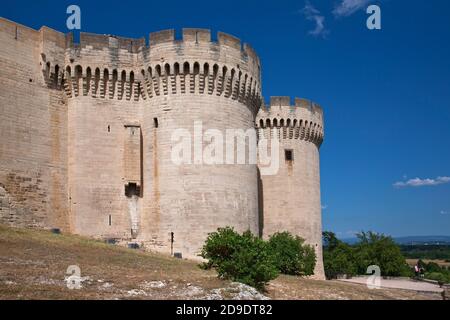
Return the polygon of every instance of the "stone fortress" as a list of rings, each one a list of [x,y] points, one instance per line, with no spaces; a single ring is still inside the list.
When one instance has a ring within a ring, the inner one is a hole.
[[[298,97],[292,105],[289,97],[270,97],[270,105],[265,106],[261,93],[261,63],[254,50],[233,36],[219,32],[216,41],[212,41],[210,31],[203,29],[182,29],[182,39],[176,39],[173,29],[151,33],[148,45],[145,39],[130,39],[107,35],[81,33],[79,43],[74,43],[72,33],[66,34],[44,27],[37,31],[0,17],[0,223],[39,228],[58,228],[65,232],[138,244],[149,249],[195,259],[209,232],[230,225],[240,232],[247,230],[266,238],[275,232],[287,230],[302,237],[316,248],[318,260],[315,278],[324,278],[322,259],[319,148],[323,140],[323,112],[319,105]],[[279,171],[274,175],[261,175],[257,164],[176,164],[171,161],[172,132],[180,127],[192,130],[195,121],[201,121],[204,129],[256,129],[258,138],[279,138]]]

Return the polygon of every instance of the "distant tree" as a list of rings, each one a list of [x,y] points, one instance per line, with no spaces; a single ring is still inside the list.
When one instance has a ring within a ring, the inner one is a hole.
[[[444,271],[437,263],[431,261],[425,265],[424,268],[426,272],[433,273],[440,273]]]
[[[419,259],[417,263],[417,265],[420,269],[421,268],[425,269],[427,265],[422,259]]]
[[[323,255],[325,274],[328,279],[332,279],[337,278],[338,275],[344,275],[350,276],[355,275],[357,270],[354,260],[354,251],[352,247],[338,239],[333,232],[325,231],[323,234]]]
[[[449,260],[446,262],[450,262],[450,245],[434,245],[436,244],[429,245],[418,244],[414,245],[400,245],[403,254],[405,258],[414,259],[425,259],[434,260],[438,259],[443,260]]]
[[[368,266],[373,265],[378,265],[380,268],[382,276],[406,276],[411,274],[411,270],[407,265],[398,245],[394,241],[391,237],[381,234],[369,231],[370,232],[362,232],[357,234],[358,242],[355,246],[355,256],[358,274],[365,274]]]
[[[323,246],[330,250],[332,250],[336,247],[339,246],[337,245],[343,242],[339,240],[333,232],[329,231],[324,231],[322,234],[323,242]]]

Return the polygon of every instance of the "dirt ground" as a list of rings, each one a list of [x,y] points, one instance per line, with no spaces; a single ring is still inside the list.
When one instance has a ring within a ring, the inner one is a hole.
[[[409,290],[387,288],[375,289],[370,289],[364,284],[350,283],[342,282],[337,280],[329,281],[323,281],[303,279],[297,277],[285,276],[281,276],[268,285],[269,296],[274,299],[288,299],[311,300],[442,300],[441,293],[425,292],[420,292]]]
[[[319,281],[288,276],[280,276],[269,284],[265,293],[260,293],[250,287],[228,281],[218,279],[215,272],[201,270],[195,262],[173,258],[169,256],[125,248],[73,235],[58,235],[45,231],[11,228],[0,225],[0,299],[223,299],[400,299],[442,299],[439,294],[417,292],[410,290],[389,289],[371,290],[364,285],[334,281]],[[76,264],[80,269],[80,281],[71,282],[70,274],[66,274],[68,267]],[[69,289],[68,282],[70,287],[80,286],[80,289]]]

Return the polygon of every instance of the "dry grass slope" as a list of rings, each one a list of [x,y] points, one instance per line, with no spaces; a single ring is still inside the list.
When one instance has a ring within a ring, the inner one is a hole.
[[[46,231],[12,228],[0,225],[0,299],[260,299],[265,297],[243,286],[218,279],[214,271],[204,271],[198,268],[197,263],[191,261],[175,259],[169,256],[124,248],[73,235],[56,235]],[[369,290],[365,286],[329,281],[318,281],[286,276],[281,276],[268,286],[268,290],[264,295],[274,299],[440,299],[439,295],[420,294],[412,291],[392,290]],[[81,290],[69,290],[64,282],[68,265],[78,265],[81,269],[81,275],[84,279]]]

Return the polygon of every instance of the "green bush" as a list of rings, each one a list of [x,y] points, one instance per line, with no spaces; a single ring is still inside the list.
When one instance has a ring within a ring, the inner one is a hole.
[[[434,272],[429,272],[431,273],[426,273],[425,276],[426,279],[434,280],[444,284],[446,283],[450,283],[450,278],[449,276],[442,273]]]
[[[357,235],[359,240],[355,245],[351,246],[337,239],[334,233],[330,232],[323,232],[323,239],[324,247],[323,249],[325,273],[328,279],[335,278],[341,274],[352,275],[356,274],[365,275],[369,265],[379,265],[382,276],[412,276],[413,274],[411,269],[407,264],[405,259],[402,254],[399,246],[395,243],[391,237],[372,232],[362,232]]]
[[[316,262],[316,257],[314,249],[311,245],[304,244],[304,239],[297,236],[294,236],[288,232],[274,233],[269,239],[268,244],[271,254],[275,260],[276,266],[279,272],[284,274],[304,276],[313,275]]]
[[[368,231],[370,232],[362,232],[357,235],[359,241],[355,246],[355,259],[359,274],[365,274],[368,266],[373,265],[378,265],[380,268],[382,276],[411,276],[411,269],[407,266],[406,261],[402,254],[399,246],[395,243],[391,237]]]
[[[441,267],[436,263],[431,261],[432,262],[428,262],[430,263],[425,264],[424,268],[427,273],[441,273],[443,271]]]
[[[324,267],[325,271],[325,275],[327,279],[336,279],[340,275],[346,275],[351,277],[356,274],[356,268],[353,249],[351,246],[343,242],[336,237],[334,233],[330,232],[323,232],[323,241],[324,245],[323,252]]]
[[[421,259],[420,258],[417,262],[417,266],[420,268],[421,268],[425,269],[427,266],[427,264]]]
[[[268,282],[278,276],[278,272],[274,258],[271,254],[267,243],[261,239],[252,235],[250,231],[245,232],[241,235],[232,228],[227,227],[225,228],[219,228],[217,232],[210,233],[202,249],[201,256],[209,261],[201,265],[205,268],[214,268],[217,270],[219,277],[236,281],[252,286],[259,289],[263,289]]]
[[[336,279],[340,275],[345,275],[348,277],[354,276],[356,273],[356,267],[352,257],[353,257],[353,253],[351,247],[344,244],[340,244],[333,250],[327,250],[323,252],[324,260],[324,264],[325,274],[328,279]]]

